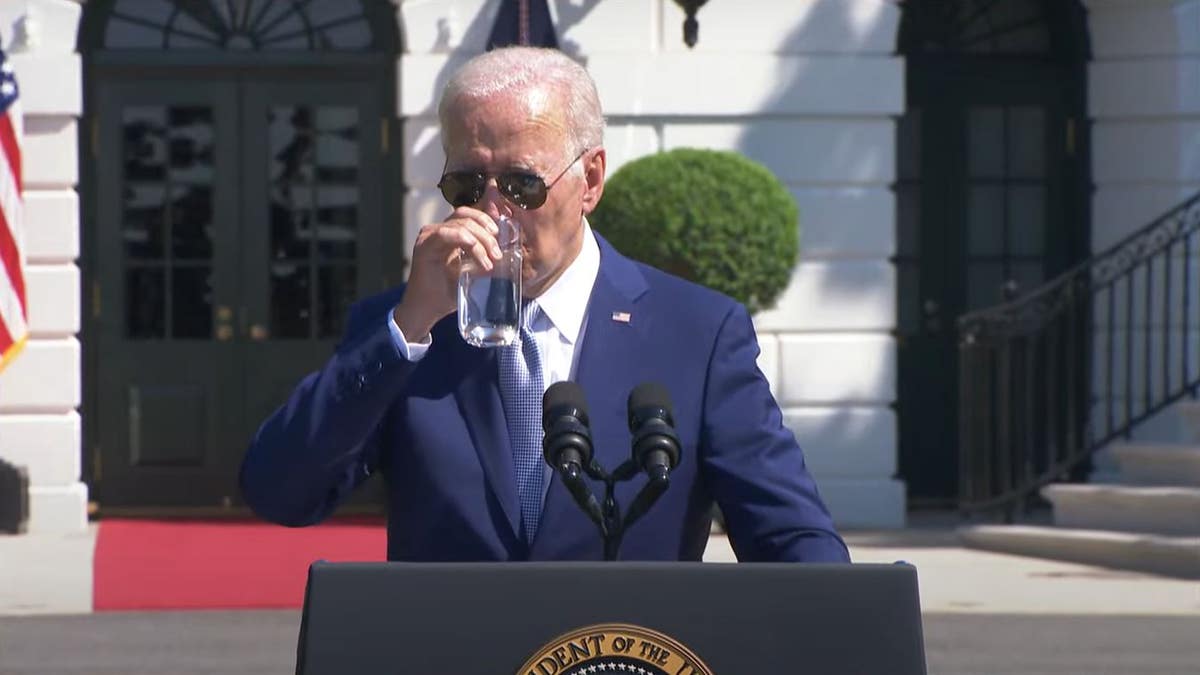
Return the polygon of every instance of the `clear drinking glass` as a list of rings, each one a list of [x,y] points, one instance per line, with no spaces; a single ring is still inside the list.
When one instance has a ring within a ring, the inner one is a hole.
[[[471,258],[463,257],[458,283],[457,299],[458,321],[460,333],[466,342],[477,347],[501,347],[519,343],[521,324],[522,255],[520,240],[520,227],[517,221],[502,215],[496,221],[499,230],[497,239],[502,255],[490,271],[482,270]]]

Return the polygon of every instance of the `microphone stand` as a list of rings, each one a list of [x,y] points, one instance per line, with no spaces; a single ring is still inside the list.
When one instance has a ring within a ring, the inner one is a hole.
[[[655,473],[637,494],[623,518],[615,495],[616,483],[631,480],[641,471],[637,463],[631,459],[624,462],[611,474],[607,473],[594,459],[585,470],[590,477],[605,484],[605,494],[600,514],[587,513],[597,525],[603,540],[604,548],[604,560],[609,561],[617,560],[619,550],[625,531],[648,511],[650,507],[666,490],[670,485],[669,474],[665,468]]]

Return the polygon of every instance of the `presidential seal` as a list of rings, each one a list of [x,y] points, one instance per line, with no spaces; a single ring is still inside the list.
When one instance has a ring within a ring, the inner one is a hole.
[[[634,625],[613,623],[588,626],[558,637],[543,647],[520,668],[516,675],[713,675],[712,671],[688,648],[666,635]]]

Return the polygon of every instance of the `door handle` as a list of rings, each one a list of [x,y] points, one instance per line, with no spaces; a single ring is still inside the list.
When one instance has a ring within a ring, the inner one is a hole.
[[[215,312],[216,316],[215,337],[217,341],[226,342],[232,339],[234,335],[234,330],[232,324],[233,313],[230,307],[224,306],[218,306]]]

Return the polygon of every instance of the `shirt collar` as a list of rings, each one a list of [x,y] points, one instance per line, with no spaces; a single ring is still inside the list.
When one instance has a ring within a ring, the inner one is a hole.
[[[577,257],[554,283],[535,300],[546,317],[569,343],[575,344],[581,330],[588,303],[599,269],[600,255],[598,244],[586,218],[583,221],[584,232],[581,250]]]

